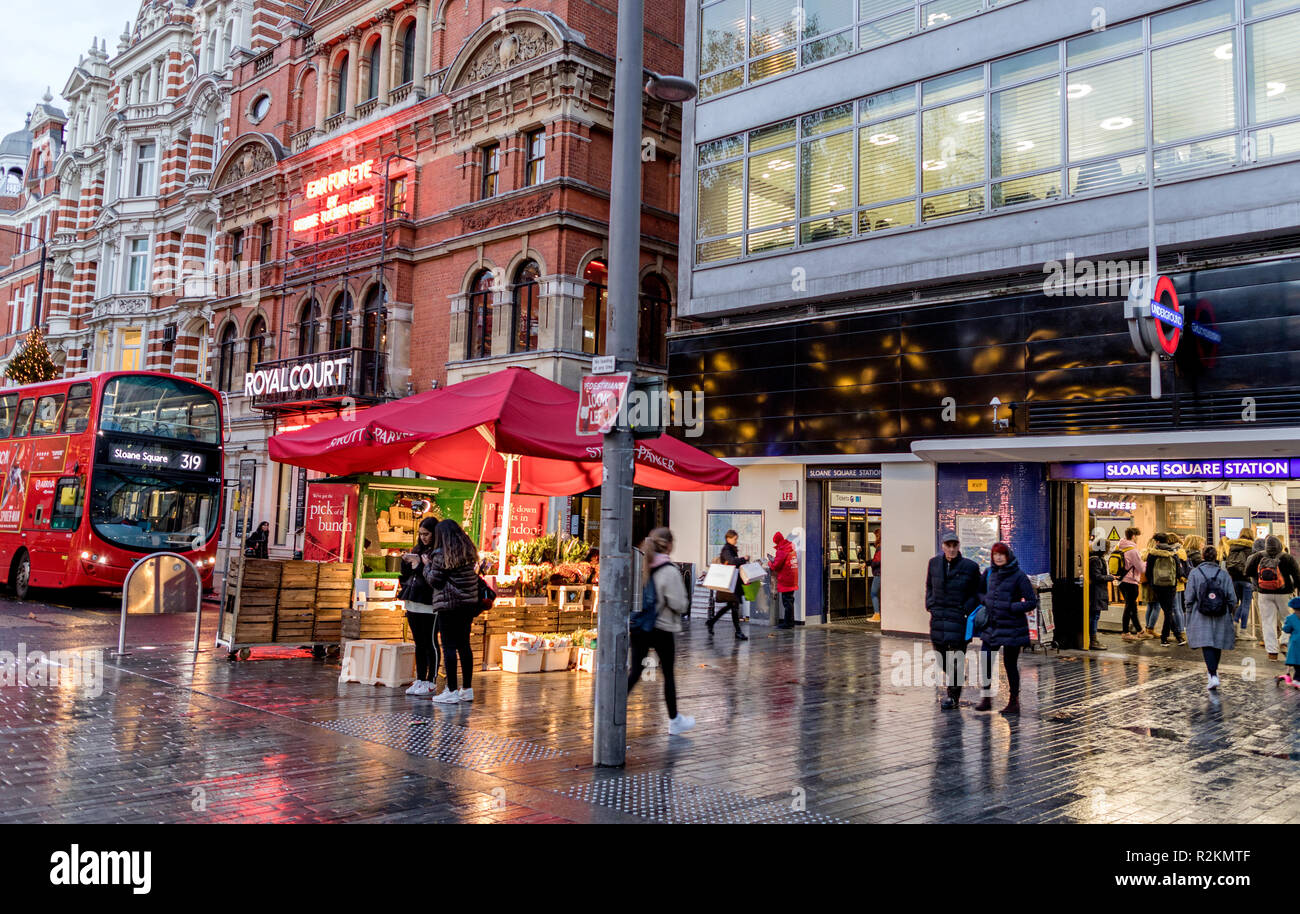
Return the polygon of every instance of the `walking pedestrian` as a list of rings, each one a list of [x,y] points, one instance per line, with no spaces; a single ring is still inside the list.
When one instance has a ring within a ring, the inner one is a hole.
[[[1252,555],[1248,560],[1246,571],[1247,577],[1258,595],[1258,602],[1265,646],[1270,661],[1277,661],[1279,652],[1278,630],[1287,615],[1287,605],[1291,596],[1300,588],[1300,566],[1294,557],[1284,551],[1280,538],[1271,534],[1265,539],[1263,550]]]
[[[1170,544],[1175,548],[1178,561],[1179,574],[1174,596],[1173,631],[1180,644],[1186,644],[1185,629],[1184,596],[1187,577],[1190,571],[1189,557],[1182,538],[1178,533],[1169,532]]]
[[[731,611],[736,640],[741,641],[749,640],[741,629],[740,614],[741,601],[743,597],[740,578],[737,574],[736,584],[733,591],[724,595],[720,594],[714,601],[721,604],[715,613],[711,613],[706,620],[706,628],[711,636],[714,632],[716,622]],[[749,557],[740,557],[737,549],[738,533],[734,530],[728,530],[725,536],[725,543],[720,552],[719,563],[732,565],[738,568],[749,562]]]
[[[1108,559],[1108,571],[1120,577],[1120,588],[1125,604],[1122,620],[1121,636],[1123,641],[1135,641],[1147,636],[1138,616],[1137,605],[1142,575],[1145,573],[1145,566],[1134,538],[1140,535],[1141,531],[1135,527],[1130,527],[1125,530],[1124,538],[1117,543]],[[1128,632],[1130,624],[1133,629],[1132,635]]]
[[[799,572],[798,559],[793,543],[777,531],[773,537],[775,552],[769,566],[769,572],[775,576],[775,586],[784,610],[783,620],[777,627],[788,630],[795,628],[794,614],[795,594],[799,585]]]
[[[470,643],[470,629],[478,596],[479,579],[476,573],[478,554],[473,542],[456,521],[448,519],[437,522],[433,532],[433,552],[421,556],[425,578],[432,592],[432,605],[437,617],[436,627],[441,643],[446,681],[444,692],[434,697],[432,701],[443,704],[472,701],[474,697],[472,687],[473,655]],[[462,688],[457,673],[458,661],[463,680]]]
[[[942,656],[947,695],[941,702],[941,708],[948,710],[958,706],[964,681],[966,651],[969,643],[966,637],[967,618],[977,607],[981,580],[979,566],[973,561],[962,556],[957,533],[948,529],[941,536],[942,551],[931,559],[928,565],[925,589],[925,606],[930,615],[931,642],[934,650]]]
[[[1168,533],[1160,532],[1153,535],[1144,559],[1148,584],[1152,594],[1163,613],[1163,622],[1161,630],[1161,645],[1169,646],[1171,630],[1178,634],[1180,643],[1185,641],[1175,626],[1175,595],[1184,564],[1179,558],[1177,549],[1171,544]],[[1148,616],[1148,628],[1153,620]]]
[[[1291,671],[1283,677],[1290,684],[1300,687],[1300,637],[1296,637],[1300,632],[1300,596],[1294,597],[1287,604],[1292,611],[1283,624],[1283,629],[1290,636],[1286,662]]]
[[[403,602],[415,649],[416,679],[406,691],[408,695],[419,696],[431,694],[436,688],[436,678],[440,660],[435,633],[436,616],[434,611],[432,591],[423,572],[423,556],[433,553],[434,531],[438,521],[430,516],[421,521],[418,534],[418,541],[412,552],[403,555],[399,571],[400,586],[399,595]]]
[[[1223,545],[1226,550],[1219,553],[1224,562],[1224,566],[1233,583],[1237,607],[1236,620],[1242,631],[1247,631],[1253,599],[1253,588],[1246,571],[1249,560],[1254,551],[1254,541],[1249,538],[1247,529],[1243,528],[1238,537],[1226,541]]]
[[[246,557],[265,559],[269,557],[269,522],[262,521],[258,526],[256,530],[246,538],[244,553]]]
[[[1098,651],[1107,649],[1099,642],[1098,627],[1101,614],[1109,605],[1109,584],[1118,580],[1118,576],[1109,573],[1106,566],[1106,541],[1099,536],[1091,540],[1089,562],[1089,578],[1090,592],[1089,596],[1090,626],[1089,649]]]
[[[873,613],[869,621],[876,622],[881,622],[881,582],[882,528],[877,526],[873,535],[873,549],[870,564],[872,578],[870,588],[870,597],[872,605]]]
[[[651,648],[655,650],[664,680],[664,697],[669,717],[669,735],[677,735],[691,729],[695,724],[694,717],[679,715],[674,676],[675,634],[682,630],[680,618],[690,605],[681,576],[668,558],[674,543],[672,531],[662,526],[650,532],[642,547],[644,555],[643,580],[653,583],[657,614],[653,630],[646,632],[635,626],[631,632],[632,659],[627,688],[629,693],[640,679],[643,663]]]
[[[1218,565],[1218,552],[1214,547],[1206,546],[1202,553],[1203,561],[1190,572],[1186,592],[1188,646],[1194,649],[1201,648],[1208,675],[1208,690],[1217,690],[1220,683],[1217,671],[1223,651],[1235,647],[1235,635],[1232,609],[1235,605],[1236,594],[1230,574]]]
[[[989,611],[990,621],[982,636],[981,660],[982,700],[975,710],[982,711],[993,710],[991,702],[995,655],[1000,647],[1003,653],[1003,664],[1007,674],[1010,694],[1008,703],[1001,713],[1005,715],[1019,714],[1020,708],[1019,698],[1020,680],[1018,658],[1020,650],[1030,644],[1027,614],[1038,606],[1037,594],[1027,575],[1022,571],[1014,554],[1006,543],[998,542],[991,547],[991,567],[984,573],[979,598]]]

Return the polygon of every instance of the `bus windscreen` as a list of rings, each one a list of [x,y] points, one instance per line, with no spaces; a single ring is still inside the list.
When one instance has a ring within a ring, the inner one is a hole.
[[[90,505],[90,517],[96,533],[102,538],[127,549],[142,551],[159,550],[184,551],[198,549],[215,533],[220,487],[202,479],[180,479],[97,468],[93,477]]]
[[[104,389],[100,428],[106,431],[115,431],[209,444],[217,444],[219,437],[217,400],[213,394],[176,378],[147,376],[126,376],[109,379]]]

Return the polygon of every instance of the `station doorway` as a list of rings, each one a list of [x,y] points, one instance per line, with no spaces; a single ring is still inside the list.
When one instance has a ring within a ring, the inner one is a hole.
[[[873,595],[879,601],[881,582],[873,590],[873,584],[878,582],[881,512],[880,482],[836,481],[829,483],[824,523],[823,566],[825,600],[828,620],[868,619],[878,612],[878,604],[873,604]]]

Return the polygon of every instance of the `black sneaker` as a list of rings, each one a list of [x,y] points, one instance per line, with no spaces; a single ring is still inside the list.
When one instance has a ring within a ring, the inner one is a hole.
[[[941,701],[940,707],[944,710],[951,710],[956,707],[956,703],[953,698],[949,696],[945,696]]]
[[[749,640],[747,636],[741,631],[736,631],[735,636],[736,640],[741,641],[745,641]]]

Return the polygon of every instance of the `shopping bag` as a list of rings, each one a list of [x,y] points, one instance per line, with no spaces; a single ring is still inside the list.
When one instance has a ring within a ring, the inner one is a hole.
[[[738,570],[735,566],[720,564],[711,564],[704,580],[704,587],[716,591],[728,593],[734,592],[737,582]]]
[[[740,566],[739,571],[741,581],[745,584],[750,584],[760,581],[766,577],[767,572],[760,563],[755,562],[751,562]]]

